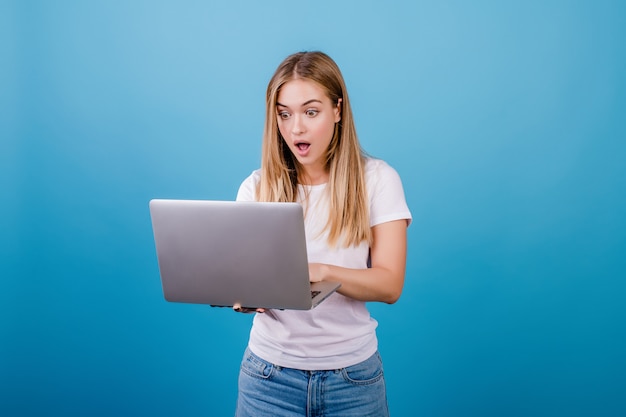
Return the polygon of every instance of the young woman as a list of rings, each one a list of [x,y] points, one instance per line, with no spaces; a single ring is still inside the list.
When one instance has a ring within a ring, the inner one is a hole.
[[[312,310],[306,311],[258,309],[253,321],[249,342],[241,365],[236,416],[240,417],[317,416],[387,416],[388,412],[382,364],[377,348],[376,321],[370,316],[365,303],[371,301],[395,303],[402,293],[406,260],[406,230],[411,218],[400,179],[396,171],[384,162],[365,156],[358,141],[349,100],[342,74],[334,61],[322,52],[301,52],[288,57],[279,65],[268,86],[266,100],[266,118],[263,141],[261,168],[250,175],[241,185],[236,199],[243,201],[300,202],[304,207],[310,277],[312,282],[328,280],[342,283],[339,291]],[[235,306],[235,311],[245,311],[239,306]]]

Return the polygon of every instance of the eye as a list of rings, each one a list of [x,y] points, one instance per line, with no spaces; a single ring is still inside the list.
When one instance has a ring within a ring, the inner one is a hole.
[[[278,117],[283,120],[289,119],[290,115],[289,113],[285,111],[280,111],[282,112],[278,112]]]
[[[309,109],[304,113],[309,117],[315,117],[319,112],[318,110],[314,109]]]

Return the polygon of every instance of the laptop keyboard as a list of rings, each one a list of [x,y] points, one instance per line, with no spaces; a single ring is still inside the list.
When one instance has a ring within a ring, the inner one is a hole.
[[[313,298],[318,295],[321,291],[311,291],[311,298]]]

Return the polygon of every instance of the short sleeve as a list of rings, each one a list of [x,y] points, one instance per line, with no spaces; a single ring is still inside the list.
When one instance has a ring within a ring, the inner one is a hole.
[[[370,205],[370,227],[383,223],[396,220],[407,219],[407,225],[412,221],[412,216],[406,202],[404,191],[400,177],[396,171],[389,165],[385,162],[381,160],[371,158],[367,160],[366,171],[366,180]]]
[[[240,186],[237,194],[236,201],[256,201],[255,193],[256,195],[256,189],[260,179],[260,171],[256,170],[244,180]]]

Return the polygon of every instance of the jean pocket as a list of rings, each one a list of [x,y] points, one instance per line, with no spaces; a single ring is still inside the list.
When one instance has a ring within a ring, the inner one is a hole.
[[[345,380],[353,384],[362,385],[366,385],[375,383],[383,379],[383,368],[381,358],[377,351],[374,355],[362,362],[342,369],[342,374]]]
[[[267,379],[271,377],[274,369],[274,365],[260,358],[247,349],[242,362],[241,367],[241,371],[252,377],[263,379]]]

